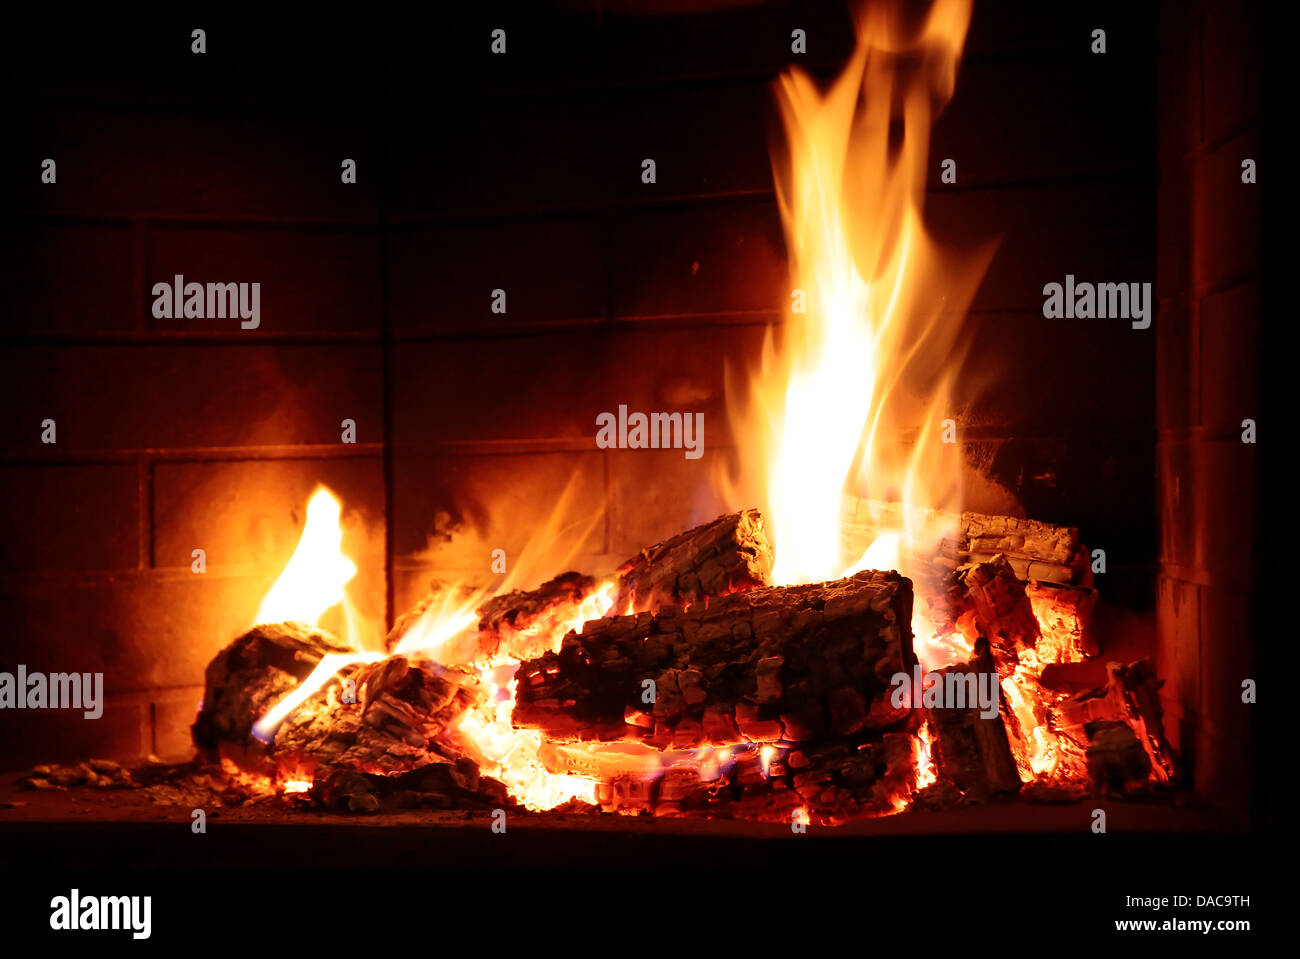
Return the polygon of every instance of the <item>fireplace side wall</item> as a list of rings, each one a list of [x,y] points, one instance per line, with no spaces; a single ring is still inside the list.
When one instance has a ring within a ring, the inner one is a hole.
[[[1243,422],[1257,415],[1260,320],[1260,185],[1242,183],[1243,161],[1261,159],[1258,13],[1254,4],[1205,2],[1195,5],[1169,3],[1162,8],[1160,35],[1161,76],[1158,298],[1158,482],[1160,493],[1160,567],[1158,581],[1158,664],[1167,729],[1191,764],[1194,786],[1203,797],[1237,816],[1246,815],[1250,785],[1249,707],[1242,703],[1242,681],[1256,676],[1252,643],[1252,590],[1256,476],[1255,447],[1243,441]]]

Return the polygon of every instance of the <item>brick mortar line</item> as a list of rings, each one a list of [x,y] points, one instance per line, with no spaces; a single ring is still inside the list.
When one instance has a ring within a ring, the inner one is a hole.
[[[1156,450],[1178,446],[1209,445],[1238,445],[1249,448],[1252,444],[1241,443],[1241,429],[1240,425],[1228,426],[1199,426],[1190,427],[1168,428],[1157,428],[1157,437]],[[1253,453],[1254,449],[1247,449],[1247,453]]]
[[[1190,585],[1210,588],[1245,597],[1254,596],[1251,582],[1246,579],[1236,580],[1222,574],[1217,574],[1212,571],[1170,562],[1165,560],[1159,560],[1157,578],[1170,580]]]
[[[154,448],[134,450],[89,450],[81,452],[60,451],[56,453],[37,455],[19,453],[12,450],[0,450],[0,467],[102,466],[157,463],[268,462],[282,461],[378,458],[383,452],[383,444],[377,443],[353,444],[286,445],[280,446]]]
[[[22,578],[13,570],[5,572],[0,591],[10,588],[47,587],[73,588],[153,581],[161,583],[187,582],[199,579],[230,581],[272,580],[284,571],[284,562],[277,566],[248,564],[210,565],[204,574],[194,573],[188,565],[92,570],[53,570],[31,573]],[[373,571],[383,568],[381,564],[360,564],[359,569]]]
[[[775,200],[775,188],[766,187],[724,191],[657,195],[631,199],[627,195],[487,213],[434,212],[391,216],[388,224],[394,228],[510,225],[517,222],[599,215],[607,208],[615,214],[697,207],[703,209],[727,203],[766,202]],[[378,234],[381,228],[378,219],[306,218],[289,215],[168,214],[161,211],[142,210],[99,213],[47,211],[28,209],[13,215],[18,220],[49,221],[53,226],[65,222],[71,225],[126,226],[144,222],[156,227],[241,230],[257,225],[275,233],[300,231]],[[1059,174],[1041,174],[1014,180],[976,178],[959,186],[928,187],[926,197],[978,192],[1065,187],[1158,179],[1159,171],[1154,165],[1102,166]]]
[[[611,71],[619,62],[613,52],[603,51],[594,64],[597,83],[576,81],[564,84],[495,90],[479,93],[462,91],[464,104],[478,106],[552,101],[557,105],[615,94],[679,92],[697,90],[702,86],[713,89],[768,86],[781,74],[795,67],[819,80],[833,80],[841,74],[851,54],[805,56],[767,65],[720,71],[697,70],[669,73],[650,80],[637,80]],[[298,96],[279,101],[252,96],[215,101],[209,96],[176,97],[86,93],[54,93],[35,97],[28,101],[34,109],[97,110],[113,113],[197,113],[223,118],[252,115],[261,119],[307,119],[322,121],[337,119],[340,113],[339,105],[308,103],[305,109]],[[960,69],[1030,62],[1058,63],[1061,57],[1076,53],[1074,45],[1043,42],[1025,45],[995,46],[983,50],[963,51]],[[371,125],[377,108],[388,103],[429,107],[431,98],[403,94],[389,79],[384,88],[343,100],[342,115],[361,126]],[[384,66],[380,57],[372,64],[357,64],[357,70],[364,73],[368,66]],[[630,20],[619,24],[623,33],[638,26]],[[744,29],[749,25],[737,23],[735,29]]]
[[[84,332],[32,332],[26,333],[0,332],[0,344],[18,347],[56,346],[61,347],[193,347],[208,346],[263,347],[285,346],[296,347],[341,347],[361,345],[380,345],[382,341],[380,332],[342,332],[333,334],[326,332],[276,333],[185,331],[144,331],[102,333]]]

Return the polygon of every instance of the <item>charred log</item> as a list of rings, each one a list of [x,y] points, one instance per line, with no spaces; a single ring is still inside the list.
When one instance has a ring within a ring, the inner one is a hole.
[[[218,749],[223,743],[247,749],[253,744],[252,726],[272,707],[301,684],[326,654],[348,653],[349,649],[322,630],[299,623],[257,625],[217,653],[206,669],[203,704],[191,730],[194,744],[207,759],[216,759]]]
[[[1085,729],[1089,742],[1085,752],[1088,776],[1097,795],[1125,795],[1132,789],[1145,784],[1150,777],[1152,765],[1144,746],[1127,723],[1118,721],[1098,720],[1086,724]]]
[[[688,748],[704,743],[808,741],[892,725],[907,715],[889,704],[889,680],[913,664],[911,582],[893,572],[866,571],[844,580],[816,585],[760,589],[725,597],[704,608],[667,607],[657,612],[595,621],[565,638],[561,650],[520,664],[514,724],[539,728],[552,740],[644,740],[658,747]]]
[[[1018,557],[1043,563],[1069,567],[1079,560],[1080,548],[1078,529],[1070,527],[1062,527],[1034,520],[969,512],[963,512],[961,516],[961,534],[956,543],[956,553],[970,555],[991,555],[1000,553],[1010,557]]]
[[[965,565],[954,571],[948,578],[938,612],[946,619],[937,624],[943,629],[956,628],[974,645],[978,638],[986,638],[1002,659],[1016,660],[1019,650],[1033,648],[1039,639],[1039,626],[1025,589],[1004,557],[998,556],[990,561]]]
[[[600,585],[596,578],[573,572],[568,572],[556,577],[534,590],[518,590],[492,598],[479,608],[478,635],[475,642],[479,655],[488,656],[501,653],[520,659],[538,655],[550,648],[556,631],[567,632],[566,624],[578,615],[583,603]]]
[[[457,759],[463,756],[455,728],[468,710],[483,700],[484,691],[472,676],[422,660],[410,660],[401,656],[348,668],[307,699],[277,730],[267,752],[277,763],[307,769],[318,764],[344,770],[391,775],[415,769],[430,763]]]
[[[1037,648],[1039,661],[1056,663],[1079,662],[1094,658],[1099,654],[1099,648],[1090,628],[1096,600],[1096,590],[1086,588],[1060,587],[1031,581],[1024,588],[1039,626],[1040,638]]]
[[[653,611],[669,605],[689,605],[712,598],[765,586],[771,573],[774,553],[766,535],[763,516],[755,508],[726,515],[643,550],[620,567],[616,574],[616,585],[612,608],[617,611]]]
[[[1021,782],[1000,709],[991,715],[984,714],[978,703],[967,696],[961,704],[949,700],[925,711],[933,739],[934,760],[939,780],[956,788],[967,799],[981,801],[1000,793],[1012,793],[1020,790]],[[982,677],[988,682],[998,683],[993,660],[984,643],[979,643],[976,657],[966,664],[953,666],[936,671],[940,683],[969,690],[977,687]]]
[[[859,741],[841,740],[777,750],[765,759],[760,749],[745,746],[733,752],[714,750],[703,756],[683,756],[656,772],[615,775],[598,787],[597,798],[605,811],[640,812],[666,817],[701,816],[786,823],[834,824],[865,815],[877,815],[895,811],[910,793],[915,769],[915,739],[907,732],[884,732]]]
[[[1118,722],[1127,725],[1148,756],[1152,781],[1163,784],[1179,782],[1182,774],[1181,763],[1163,731],[1163,711],[1157,694],[1161,685],[1149,660],[1143,659],[1127,665],[1115,662],[1107,663],[1108,681],[1106,685],[1079,693],[1064,702],[1059,710],[1063,732],[1077,741],[1089,744],[1090,757],[1094,740],[1088,729],[1103,730],[1108,728],[1101,724]],[[1116,739],[1114,732],[1109,734],[1112,744]]]
[[[654,611],[665,605],[685,605],[766,585],[774,556],[759,511],[751,509],[723,516],[650,547],[623,563],[608,579],[612,581],[609,608],[621,612]],[[550,650],[556,637],[589,618],[586,604],[601,585],[601,579],[569,571],[532,590],[517,590],[491,599],[478,608],[478,629],[456,638],[454,647],[444,646],[442,654],[466,663],[501,654],[520,659],[532,658]],[[394,650],[431,607],[443,601],[443,594],[435,590],[397,621],[386,642]]]
[[[925,562],[951,568],[965,564],[983,562],[1001,553],[1022,581],[1035,580],[1064,585],[1086,584],[1088,579],[1086,551],[1079,541],[1078,530],[1032,520],[971,512],[954,513],[906,507],[902,504],[846,496],[842,513],[846,553],[858,557],[883,532],[905,529],[927,531],[919,539],[926,542],[938,540],[940,545],[934,555],[908,555],[912,570]]]
[[[478,768],[470,759],[452,761],[437,761],[397,775],[377,775],[330,767],[319,773],[306,797],[310,803],[335,811],[349,813],[370,813],[423,808],[446,809],[477,809],[513,807],[505,786],[499,781],[480,776]]]

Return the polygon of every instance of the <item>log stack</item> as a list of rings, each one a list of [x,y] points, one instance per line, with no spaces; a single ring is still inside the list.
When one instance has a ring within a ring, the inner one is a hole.
[[[1030,735],[1006,708],[987,718],[975,703],[914,709],[894,703],[892,680],[916,666],[911,627],[915,587],[939,630],[958,630],[977,652],[971,661],[939,671],[940,681],[999,671],[1011,678],[1029,649],[1032,662],[1072,661],[1097,653],[1086,626],[1094,594],[1079,569],[1084,552],[1075,529],[972,513],[928,518],[956,530],[910,579],[890,571],[864,571],[839,581],[789,587],[768,586],[774,553],[757,510],[726,515],[641,551],[604,578],[566,572],[533,590],[508,592],[478,605],[472,626],[438,651],[453,669],[410,654],[348,665],[286,718],[267,745],[252,736],[253,723],[302,683],[324,656],[350,652],[325,632],[293,623],[255,627],[220,653],[208,667],[204,703],[192,731],[206,758],[238,754],[265,768],[296,769],[314,780],[310,801],[349,813],[418,805],[481,807],[509,802],[503,784],[479,774],[476,748],[460,739],[460,722],[488,697],[475,665],[519,659],[513,724],[542,733],[540,759],[550,771],[596,777],[601,807],[626,812],[828,822],[901,808],[915,794],[921,721],[929,724],[937,782],[927,797],[936,802],[983,800],[1016,792],[1021,783],[1011,745]],[[1162,734],[1154,674],[1141,664],[1113,665],[1109,685],[1062,707],[1062,728],[1084,748],[1094,781],[1127,788],[1149,772],[1157,781],[1176,778],[1175,759]],[[388,646],[394,650],[448,595],[434,591],[394,627]],[[591,620],[595,607],[613,614]]]

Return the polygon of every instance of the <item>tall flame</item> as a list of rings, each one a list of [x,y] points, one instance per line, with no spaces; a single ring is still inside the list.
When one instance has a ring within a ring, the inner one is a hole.
[[[941,252],[922,224],[930,128],[935,112],[950,98],[970,12],[969,0],[938,0],[919,30],[908,28],[898,10],[871,5],[858,22],[858,45],[843,75],[824,93],[798,69],[782,77],[777,91],[786,135],[786,163],[775,162],[777,193],[793,275],[792,312],[780,332],[769,328],[759,366],[741,388],[728,370],[729,409],[740,448],[740,481],[725,483],[738,505],[763,501],[777,549],[773,581],[784,585],[838,578],[855,565],[841,539],[842,494],[849,492],[931,510],[959,507],[961,465],[957,446],[943,443],[941,422],[952,416],[949,387],[964,313],[988,259],[982,255],[959,262]],[[898,534],[905,549],[947,531],[909,522]]]

